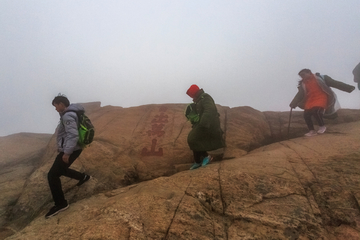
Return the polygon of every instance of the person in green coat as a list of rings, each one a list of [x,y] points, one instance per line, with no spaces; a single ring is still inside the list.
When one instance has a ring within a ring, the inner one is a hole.
[[[195,164],[189,169],[195,169],[208,164],[213,158],[206,152],[225,147],[225,142],[223,138],[223,132],[220,126],[220,115],[217,110],[215,103],[212,97],[201,89],[196,85],[192,85],[185,93],[193,99],[193,103],[188,105],[185,112],[185,116],[189,119],[192,125],[192,129],[188,135],[187,141],[190,148],[193,152]]]

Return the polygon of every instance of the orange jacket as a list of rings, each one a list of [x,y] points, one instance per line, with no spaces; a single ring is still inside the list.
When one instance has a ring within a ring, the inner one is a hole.
[[[303,81],[304,85],[306,89],[306,100],[305,104],[304,109],[310,109],[314,107],[320,107],[326,109],[328,100],[328,96],[319,85],[315,76],[316,75],[312,75],[311,77]]]

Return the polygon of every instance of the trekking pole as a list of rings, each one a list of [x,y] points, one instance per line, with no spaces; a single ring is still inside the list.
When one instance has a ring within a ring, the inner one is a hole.
[[[288,130],[287,135],[287,139],[289,139],[290,126],[292,114],[292,109],[294,108],[291,108],[290,111],[289,117]]]

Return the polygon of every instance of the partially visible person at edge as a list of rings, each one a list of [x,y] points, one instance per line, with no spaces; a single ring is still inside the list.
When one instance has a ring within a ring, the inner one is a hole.
[[[80,111],[84,112],[84,108],[78,104],[70,104],[69,100],[64,95],[59,95],[54,98],[52,104],[60,115],[60,122],[57,128],[57,140],[58,154],[53,164],[48,173],[48,182],[55,205],[49,211],[45,216],[45,218],[51,217],[66,209],[70,206],[64,196],[61,183],[60,176],[64,176],[78,180],[77,186],[81,185],[90,179],[90,176],[84,173],[79,172],[69,168],[74,161],[78,158],[82,151],[81,147],[78,143],[79,136],[78,131],[78,118],[76,112]]]
[[[188,105],[186,109],[185,115],[190,121],[192,125],[192,130],[189,132],[187,140],[190,148],[193,152],[194,160],[195,162],[190,169],[195,169],[208,164],[213,158],[206,152],[225,147],[225,142],[223,138],[223,132],[220,126],[219,114],[214,101],[212,97],[201,89],[196,85],[192,85],[185,93],[193,99],[193,103]]]
[[[354,83],[355,81],[358,85],[358,89],[360,90],[360,62],[354,69],[352,73],[353,73],[354,77]]]
[[[349,93],[353,91],[356,87],[335,80],[326,75],[321,75],[318,73],[314,74],[308,69],[302,69],[298,74],[303,79],[299,81],[298,92],[290,104],[291,108],[299,107],[304,110],[304,118],[308,128],[309,132],[304,135],[308,137],[323,133],[327,130],[323,120],[323,117],[328,118],[336,118],[339,105],[335,94],[330,87],[333,87]],[[315,118],[319,126],[318,131],[315,131],[311,116]]]

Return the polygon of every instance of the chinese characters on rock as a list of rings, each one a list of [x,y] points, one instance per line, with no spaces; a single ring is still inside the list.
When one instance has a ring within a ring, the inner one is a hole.
[[[163,106],[159,108],[159,114],[155,116],[153,120],[151,121],[152,125],[151,126],[151,130],[147,131],[147,133],[149,137],[153,137],[150,149],[149,151],[146,147],[143,148],[141,152],[141,156],[145,157],[148,156],[163,156],[163,148],[158,148],[160,149],[156,150],[157,138],[161,138],[165,134],[165,130],[164,132],[163,129],[168,121],[168,115],[165,115],[167,108]]]

